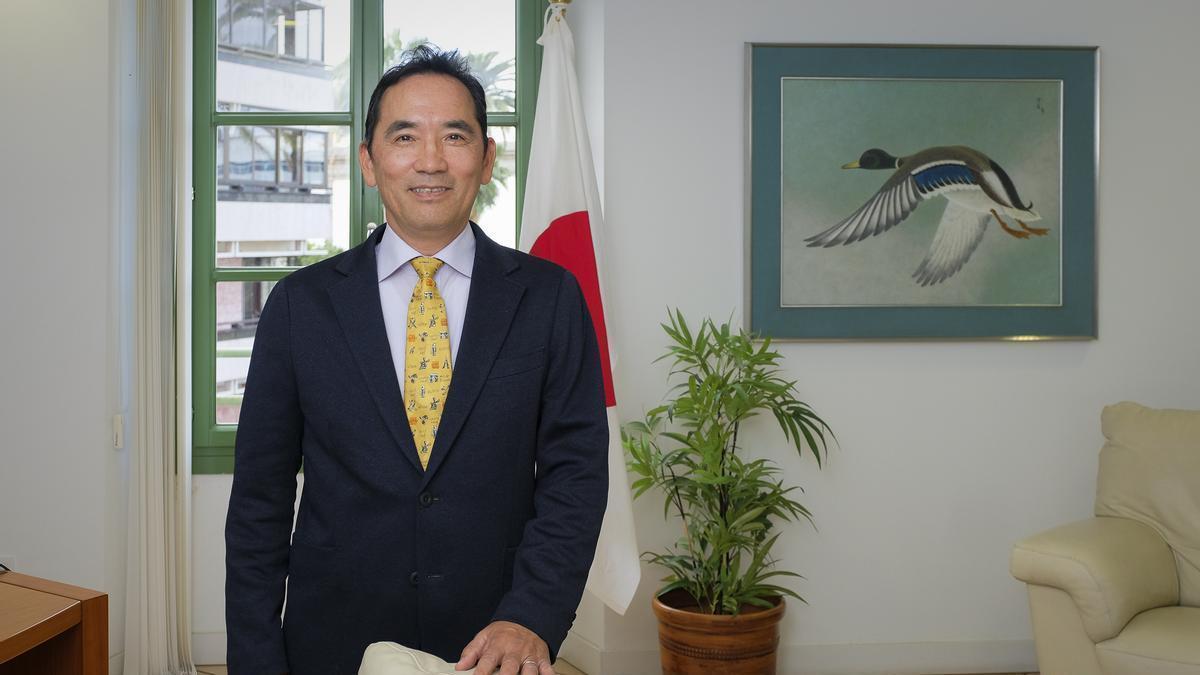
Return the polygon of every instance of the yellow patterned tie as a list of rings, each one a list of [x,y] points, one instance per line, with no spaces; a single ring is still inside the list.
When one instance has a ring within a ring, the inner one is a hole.
[[[405,407],[422,467],[427,468],[450,382],[452,369],[448,322],[445,303],[436,286],[434,274],[444,264],[441,260],[430,257],[417,257],[410,262],[419,276],[409,305],[406,336],[407,342],[404,395]]]

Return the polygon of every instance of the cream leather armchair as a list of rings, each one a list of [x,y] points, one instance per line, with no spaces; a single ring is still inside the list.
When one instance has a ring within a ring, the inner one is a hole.
[[[1011,557],[1010,570],[1028,589],[1038,662],[1042,675],[1200,675],[1200,411],[1157,410],[1126,402],[1104,408],[1101,425],[1106,441],[1100,455],[1094,518],[1058,527],[1016,543]]]

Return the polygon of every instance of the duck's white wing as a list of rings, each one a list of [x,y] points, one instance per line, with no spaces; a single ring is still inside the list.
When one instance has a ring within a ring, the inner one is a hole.
[[[822,232],[806,239],[809,247],[828,247],[849,244],[886,231],[908,217],[925,198],[911,176],[905,175],[896,180],[891,179],[869,200],[852,214],[837,224]]]
[[[880,190],[862,206],[844,220],[822,232],[806,239],[809,247],[828,247],[853,243],[886,231],[904,220],[924,201],[951,191],[966,190],[978,190],[978,175],[960,160],[940,159],[906,171],[899,171],[888,179]]]
[[[947,205],[935,234],[930,248],[926,256],[912,276],[922,287],[939,283],[947,279],[959,271],[978,246],[984,234],[990,214],[978,212],[959,206],[950,200]]]

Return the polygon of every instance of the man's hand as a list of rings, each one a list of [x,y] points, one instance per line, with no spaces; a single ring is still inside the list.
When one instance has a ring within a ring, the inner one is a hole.
[[[500,675],[556,675],[550,661],[547,644],[533,632],[521,625],[506,621],[495,621],[482,629],[464,649],[455,667],[458,672],[475,667],[475,675],[491,675],[498,668]]]

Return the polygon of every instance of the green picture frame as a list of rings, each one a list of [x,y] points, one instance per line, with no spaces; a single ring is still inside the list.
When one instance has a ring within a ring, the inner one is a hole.
[[[1098,164],[1098,51],[1096,47],[872,45],[798,45],[747,43],[746,323],[754,332],[786,340],[916,339],[1096,339],[1096,180]],[[880,168],[884,171],[847,171],[843,168]]]

